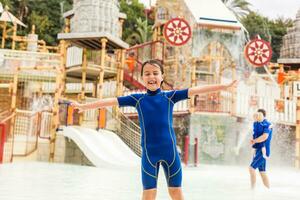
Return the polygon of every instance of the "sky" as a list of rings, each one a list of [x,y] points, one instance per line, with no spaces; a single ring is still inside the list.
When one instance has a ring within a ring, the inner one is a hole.
[[[256,11],[263,15],[272,19],[275,19],[279,17],[290,18],[295,19],[297,12],[300,8],[300,0],[249,0],[247,1],[253,5],[251,7],[253,11]],[[138,0],[143,3],[147,6],[149,6],[149,1],[153,5],[155,4],[156,0]]]

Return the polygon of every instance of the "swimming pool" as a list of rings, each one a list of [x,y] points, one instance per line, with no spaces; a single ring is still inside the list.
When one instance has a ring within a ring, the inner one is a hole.
[[[117,168],[111,169],[62,164],[56,164],[37,162],[20,163],[6,164],[0,165],[0,200],[7,200],[97,200],[131,200],[140,199],[142,190],[140,179],[140,168],[134,168],[122,170]],[[289,169],[272,168],[269,173],[271,188],[270,190],[265,189],[262,185],[261,181],[258,176],[257,183],[257,187],[254,192],[249,189],[249,178],[247,166],[242,167],[236,166],[224,166],[202,165],[199,167],[185,167],[183,171],[184,175],[183,187],[185,199],[190,200],[257,200],[263,199],[278,200],[295,200],[300,198],[300,171]],[[169,199],[163,173],[160,173],[157,200],[165,200]]]

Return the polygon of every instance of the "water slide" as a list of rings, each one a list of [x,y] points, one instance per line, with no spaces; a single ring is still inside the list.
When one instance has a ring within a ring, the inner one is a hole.
[[[140,162],[140,158],[114,133],[107,130],[102,129],[98,131],[88,128],[77,126],[70,126],[66,127],[63,127],[63,135],[69,138],[74,141],[85,155],[95,166],[100,167],[124,167],[128,168],[134,167],[138,167]]]

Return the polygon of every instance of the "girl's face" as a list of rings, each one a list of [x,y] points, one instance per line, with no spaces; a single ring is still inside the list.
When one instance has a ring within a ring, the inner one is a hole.
[[[161,83],[163,80],[163,76],[161,72],[160,67],[155,65],[156,64],[150,64],[148,63],[144,66],[143,71],[142,77],[145,87],[149,90],[154,91],[161,87]]]
[[[260,112],[258,112],[258,116],[257,120],[258,122],[262,122],[264,119],[264,117],[262,113]]]

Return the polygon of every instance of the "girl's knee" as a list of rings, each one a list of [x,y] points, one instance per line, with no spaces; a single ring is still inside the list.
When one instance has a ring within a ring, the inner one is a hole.
[[[181,196],[182,198],[182,192],[181,187],[172,187],[174,188],[170,187],[169,188],[169,194],[172,198],[176,197],[176,199],[180,199]]]
[[[148,189],[150,190],[145,190],[143,191],[143,195],[142,200],[155,200],[156,196],[156,189]]]

